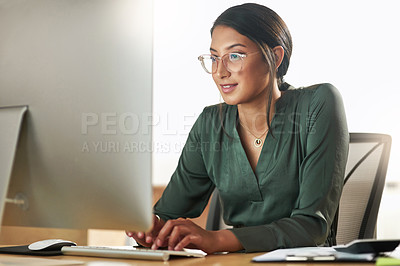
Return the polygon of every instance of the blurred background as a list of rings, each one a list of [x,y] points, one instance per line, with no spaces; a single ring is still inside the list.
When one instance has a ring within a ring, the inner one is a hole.
[[[392,135],[392,148],[387,177],[378,220],[378,238],[400,238],[400,227],[396,223],[400,218],[400,208],[395,205],[400,199],[400,169],[397,164],[400,158],[400,128],[399,123],[400,105],[397,98],[400,94],[398,61],[400,63],[400,38],[397,27],[400,23],[397,0],[364,1],[270,0],[254,2],[266,5],[278,13],[287,24],[292,35],[294,47],[289,70],[285,80],[296,87],[306,86],[318,83],[329,82],[336,86],[342,94],[345,105],[350,132],[363,132],[384,133]],[[182,148],[192,125],[205,106],[221,102],[218,91],[210,75],[203,71],[197,59],[198,55],[209,52],[211,38],[210,29],[217,16],[230,6],[243,3],[243,1],[215,1],[207,0],[195,1],[173,0],[166,1],[154,0],[154,95],[154,129],[153,184],[163,186],[167,184],[176,166]]]

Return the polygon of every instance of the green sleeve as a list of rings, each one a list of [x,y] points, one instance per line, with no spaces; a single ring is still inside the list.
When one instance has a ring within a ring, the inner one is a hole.
[[[280,219],[270,224],[231,229],[247,252],[268,251],[280,248],[286,248],[304,246],[314,246],[323,244],[326,240],[337,209],[343,185],[344,172],[347,159],[349,137],[343,104],[339,93],[332,85],[326,84],[319,87],[310,98],[306,107],[302,110],[301,114],[306,116],[305,126],[307,130],[302,137],[302,144],[298,151],[293,151],[304,153],[303,161],[299,163],[299,194],[290,217]]]
[[[179,160],[178,165],[172,177],[161,198],[154,207],[154,213],[160,216],[163,220],[176,219],[181,217],[188,218],[194,218],[200,216],[207,204],[208,200],[214,189],[214,185],[211,181],[206,170],[201,150],[201,130],[204,125],[205,121],[203,112],[196,121],[191,130]]]

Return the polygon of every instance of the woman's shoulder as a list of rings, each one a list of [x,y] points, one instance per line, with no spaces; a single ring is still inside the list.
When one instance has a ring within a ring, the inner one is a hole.
[[[309,86],[296,88],[292,86],[291,86],[283,93],[289,93],[287,94],[293,93],[304,94],[308,94],[311,96],[328,96],[336,94],[340,94],[337,88],[333,85],[329,83],[319,83],[321,84],[316,84]]]
[[[221,103],[219,104],[211,105],[205,107],[197,119],[195,123],[193,128],[197,131],[203,131],[207,132],[209,127],[220,128],[222,121],[227,122],[227,121],[231,122],[235,119],[237,111],[237,107],[234,105],[229,105],[225,103]]]
[[[220,119],[222,114],[226,115],[227,114],[236,112],[237,108],[235,105],[229,105],[225,103],[221,103],[217,104],[208,106],[205,107],[202,112],[202,116],[206,118],[207,119],[211,119],[215,118]]]
[[[237,115],[237,105],[229,105],[225,103],[221,103],[219,104],[211,105],[205,107],[193,126],[192,130],[197,132],[201,132],[203,137],[211,135],[217,135],[221,134],[226,130],[231,131],[235,124],[236,119]]]
[[[291,86],[285,91],[283,93],[286,97],[291,98],[295,101],[306,102],[331,102],[335,100],[341,101],[341,95],[338,89],[333,85],[329,83],[320,83],[322,84],[317,84],[309,86],[303,87],[295,88]]]
[[[322,107],[327,110],[336,110],[338,106],[343,106],[343,101],[340,93],[338,89],[333,85],[329,83],[322,83],[309,86],[296,88],[291,86],[283,92],[279,106],[287,106],[284,108],[288,108],[293,111],[299,112],[303,112],[307,113],[318,110]]]
[[[337,97],[341,97],[341,95],[339,91],[335,86],[330,83],[319,83],[321,84],[317,84],[305,87],[301,87],[295,90],[301,91],[305,94],[307,94],[311,97],[325,99],[323,98]]]

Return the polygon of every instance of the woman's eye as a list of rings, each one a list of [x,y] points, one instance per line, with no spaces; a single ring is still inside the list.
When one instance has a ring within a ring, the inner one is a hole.
[[[229,59],[232,61],[235,61],[240,60],[240,55],[235,53],[233,53],[229,55]]]

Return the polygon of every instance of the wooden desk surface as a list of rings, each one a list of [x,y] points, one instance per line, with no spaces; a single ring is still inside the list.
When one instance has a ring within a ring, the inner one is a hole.
[[[250,260],[255,256],[262,254],[263,253],[250,253],[248,254],[236,253],[231,254],[215,255],[209,255],[204,258],[173,258],[166,262],[139,260],[113,259],[77,256],[60,256],[42,257],[32,256],[10,255],[0,255],[0,265],[9,263],[12,265],[31,265],[40,265],[44,266],[51,265],[75,265],[98,266],[102,265],[125,266],[133,265],[135,266],[146,265],[181,266],[185,265],[194,266],[210,266],[241,265],[260,265],[265,264],[279,266],[328,266],[338,265],[345,266],[359,266],[374,265],[374,263],[312,263],[254,263]],[[82,262],[82,264],[74,264],[74,262]]]

